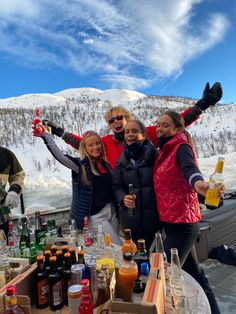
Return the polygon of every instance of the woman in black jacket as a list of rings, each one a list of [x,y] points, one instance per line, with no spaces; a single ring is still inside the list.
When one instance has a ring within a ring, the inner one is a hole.
[[[125,148],[118,161],[114,170],[113,185],[114,196],[119,204],[119,216],[121,229],[127,228],[131,228],[132,232],[132,238],[136,243],[138,239],[145,238],[147,248],[149,248],[154,238],[155,234],[159,229],[159,222],[153,185],[153,168],[156,157],[156,150],[150,141],[146,137],[146,130],[144,124],[138,120],[132,120],[127,123],[125,129]],[[134,190],[134,195],[129,195],[129,184],[133,184]],[[128,209],[131,209],[135,207],[134,216],[130,216]]]

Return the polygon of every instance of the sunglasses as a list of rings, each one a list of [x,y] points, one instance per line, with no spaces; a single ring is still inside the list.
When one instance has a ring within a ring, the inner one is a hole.
[[[123,120],[124,116],[122,115],[118,115],[114,117],[109,120],[108,119],[109,124],[115,123],[114,122],[115,120],[119,121]]]

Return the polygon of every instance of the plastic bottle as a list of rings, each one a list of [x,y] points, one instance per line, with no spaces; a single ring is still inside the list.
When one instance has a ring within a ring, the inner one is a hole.
[[[93,314],[93,310],[94,306],[91,296],[91,294],[89,290],[89,287],[83,286],[82,289],[82,296],[81,303],[79,309],[79,314]]]
[[[40,109],[38,108],[36,108],[35,113],[35,117],[33,122],[34,126],[34,135],[39,135],[40,133],[39,129],[39,125],[41,122],[40,113]]]
[[[17,304],[16,286],[15,285],[11,285],[6,288],[5,301],[6,306],[2,313],[3,314],[25,314],[25,313],[21,306]]]
[[[132,260],[133,256],[130,252],[126,252],[123,256],[123,260],[121,265],[119,268],[118,273],[119,283],[129,286],[132,290],[133,286],[133,282],[138,278],[138,267],[136,263]]]
[[[36,293],[36,301],[35,303],[37,308],[42,309],[48,306],[49,304],[49,293],[48,276],[45,270],[44,269],[44,257],[42,256],[38,256],[37,259],[37,268],[35,277]]]
[[[224,159],[223,157],[219,157],[216,165],[214,173],[210,176],[209,183],[209,188],[206,194],[205,200],[205,204],[208,205],[216,207],[220,206],[219,205],[220,199],[218,195],[219,195],[219,184],[222,183],[223,183],[223,174]]]
[[[132,252],[130,253],[135,254],[137,252],[137,248],[136,244],[132,241],[131,233],[131,229],[127,229],[129,228],[125,229],[124,228],[123,234],[124,232],[124,239],[122,247],[122,255],[126,252]]]

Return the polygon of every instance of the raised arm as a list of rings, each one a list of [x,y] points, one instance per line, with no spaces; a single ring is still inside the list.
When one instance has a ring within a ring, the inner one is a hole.
[[[53,122],[49,120],[45,119],[43,121],[43,125],[49,126],[51,130],[51,134],[55,135],[62,138],[65,142],[74,148],[78,150],[82,138],[76,134],[64,131],[64,129]]]

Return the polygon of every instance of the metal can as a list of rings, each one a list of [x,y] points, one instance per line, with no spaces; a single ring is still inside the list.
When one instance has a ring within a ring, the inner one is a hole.
[[[71,277],[72,285],[80,284],[81,279],[84,279],[85,273],[85,265],[83,264],[74,264],[76,265],[72,265],[71,270]]]
[[[79,307],[81,303],[82,287],[83,286],[79,285],[75,284],[77,285],[73,285],[68,288],[68,293],[67,291],[68,299],[68,309],[69,314],[72,314],[79,313]]]
[[[90,281],[90,287],[92,295],[93,301],[95,302],[97,298],[97,289],[98,291],[97,283],[97,279],[96,264],[96,260],[92,259],[90,259],[86,264],[86,275]]]

